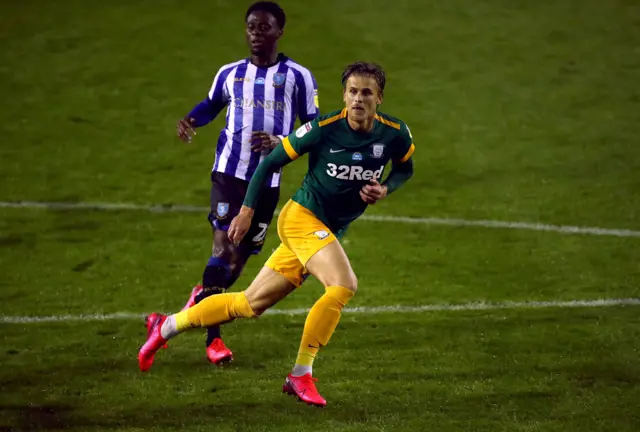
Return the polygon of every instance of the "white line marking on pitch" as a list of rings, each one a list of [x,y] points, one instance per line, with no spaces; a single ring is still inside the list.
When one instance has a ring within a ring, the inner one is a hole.
[[[555,232],[567,234],[578,234],[625,237],[640,237],[640,231],[625,229],[612,229],[596,227],[583,227],[564,225],[556,225],[522,222],[515,222],[491,220],[473,220],[429,217],[425,218],[379,215],[370,215],[364,214],[360,219],[370,221],[389,222],[413,224],[443,225],[452,226],[465,226],[489,228],[520,229],[526,230]],[[94,203],[82,202],[74,203],[52,202],[37,202],[21,201],[19,202],[0,202],[0,208],[20,208],[66,210],[89,210],[138,211],[157,212],[161,213],[170,212],[192,213],[193,212],[202,213],[210,211],[207,207],[182,205],[142,205],[122,203]]]
[[[585,300],[553,301],[506,302],[496,303],[478,302],[458,304],[436,304],[416,306],[380,306],[345,308],[342,313],[352,314],[354,313],[361,314],[395,313],[397,312],[406,313],[436,312],[445,311],[490,311],[514,309],[576,308],[593,308],[615,306],[640,306],[640,298],[623,298],[619,299],[607,299]],[[109,314],[63,315],[47,316],[12,316],[0,315],[0,323],[19,324],[82,321],[99,321],[143,319],[146,314],[140,313],[120,312]],[[300,308],[298,309],[270,309],[264,315],[306,315],[310,309]]]

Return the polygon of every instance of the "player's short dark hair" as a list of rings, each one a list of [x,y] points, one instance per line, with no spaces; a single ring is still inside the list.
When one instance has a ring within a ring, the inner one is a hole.
[[[380,90],[380,94],[383,94],[386,82],[386,74],[380,65],[374,63],[360,62],[356,62],[347,66],[342,75],[342,84],[345,89],[348,78],[353,75],[370,76],[375,79]]]
[[[271,14],[275,18],[278,25],[280,29],[284,29],[286,21],[286,16],[284,11],[277,3],[269,1],[259,1],[252,4],[248,9],[245,16],[245,21],[247,20],[250,14],[256,11],[260,11]]]

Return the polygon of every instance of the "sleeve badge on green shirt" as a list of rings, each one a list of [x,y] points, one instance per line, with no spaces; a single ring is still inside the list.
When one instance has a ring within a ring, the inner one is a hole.
[[[301,138],[309,132],[312,128],[312,127],[311,123],[306,123],[297,129],[295,134],[297,138]]]

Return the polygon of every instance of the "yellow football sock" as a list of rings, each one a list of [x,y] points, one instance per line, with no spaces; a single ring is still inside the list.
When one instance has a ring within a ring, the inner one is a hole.
[[[209,296],[190,308],[180,312],[175,315],[176,321],[176,328],[179,333],[190,328],[196,328],[207,327],[231,321],[237,318],[246,318],[256,316],[247,299],[243,291],[238,293],[228,293]]]
[[[311,309],[306,319],[301,342],[298,354],[296,361],[296,365],[307,366],[311,367],[318,351],[321,346],[327,345],[340,320],[341,310],[353,296],[354,292],[344,287],[338,286],[328,286],[326,290],[325,294],[317,301]]]

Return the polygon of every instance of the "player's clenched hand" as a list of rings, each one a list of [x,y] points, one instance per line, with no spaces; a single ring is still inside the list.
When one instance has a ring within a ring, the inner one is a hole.
[[[190,117],[186,117],[186,118],[179,120],[177,124],[177,135],[182,141],[187,142],[191,142],[193,135],[197,135],[194,127],[195,119]]]
[[[273,149],[280,143],[280,139],[276,136],[272,135],[262,131],[253,131],[251,139],[251,147],[252,151],[257,152],[267,149]]]
[[[254,210],[243,205],[240,211],[237,216],[233,218],[233,219],[228,230],[228,237],[231,242],[236,245],[239,245],[242,240],[247,233],[251,225]]]
[[[385,198],[387,195],[387,187],[380,184],[377,180],[373,179],[367,185],[363,186],[360,191],[360,195],[363,201],[369,204],[375,204],[379,200]]]

